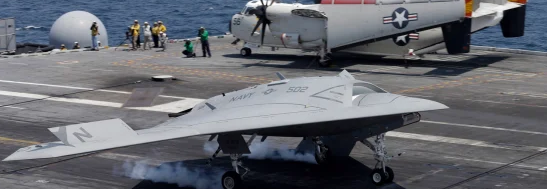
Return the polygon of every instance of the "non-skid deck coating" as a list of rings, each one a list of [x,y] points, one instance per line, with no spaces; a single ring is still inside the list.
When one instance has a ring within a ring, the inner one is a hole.
[[[393,154],[406,152],[389,163],[396,173],[394,183],[380,188],[544,188],[547,184],[547,156],[540,153],[547,148],[547,74],[547,57],[476,50],[464,55],[448,55],[441,53],[427,56],[424,60],[407,61],[347,54],[336,54],[336,67],[322,68],[312,63],[313,54],[283,49],[273,52],[269,49],[254,50],[252,57],[242,58],[239,54],[239,46],[230,45],[234,38],[211,38],[212,58],[181,58],[182,43],[170,44],[166,52],[146,51],[124,51],[122,47],[115,51],[113,47],[96,52],[79,52],[15,58],[0,58],[0,160],[19,148],[41,142],[57,140],[46,128],[114,118],[121,118],[135,129],[149,128],[168,119],[167,113],[185,110],[200,100],[222,93],[276,80],[275,72],[280,72],[288,78],[306,76],[335,75],[345,68],[358,79],[372,82],[393,93],[435,100],[448,105],[451,109],[424,113],[422,122],[388,133],[387,150]],[[185,166],[201,169],[211,153],[203,149],[208,136],[181,139],[111,150],[71,160],[54,163],[65,158],[0,163],[0,188],[177,188],[173,185],[123,177],[115,172],[125,163],[145,160],[150,166],[183,161]],[[349,159],[329,168],[298,162],[259,160],[243,160],[251,169],[247,182],[247,188],[377,188],[370,184],[367,176],[375,162],[370,151],[358,143]],[[134,88],[164,87],[162,95],[155,100],[153,106],[146,108],[123,107]],[[268,137],[269,147],[295,147],[300,139]],[[177,80],[162,82],[151,82],[150,77],[155,75],[174,75]],[[229,163],[225,157],[215,162],[215,168],[230,169]],[[539,155],[508,166],[504,165],[535,154]],[[35,168],[18,171],[11,171],[34,166]]]

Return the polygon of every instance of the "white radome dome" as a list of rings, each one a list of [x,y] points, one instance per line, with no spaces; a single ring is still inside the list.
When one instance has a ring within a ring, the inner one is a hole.
[[[97,40],[100,41],[100,46],[108,46],[108,35],[105,27],[101,20],[92,14],[84,11],[73,11],[64,14],[55,21],[51,28],[49,36],[49,43],[57,48],[61,48],[61,44],[65,44],[65,47],[71,50],[75,42],[78,42],[81,48],[88,47],[92,46],[91,32],[90,28],[93,22],[96,21],[99,27],[99,31],[100,35],[97,36]]]

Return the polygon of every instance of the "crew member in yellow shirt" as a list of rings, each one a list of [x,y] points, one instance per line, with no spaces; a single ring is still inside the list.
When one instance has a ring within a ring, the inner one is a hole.
[[[92,24],[92,26],[90,27],[92,39],[92,50],[96,50],[98,51],[99,49],[97,43],[97,35],[100,35],[99,30],[99,28],[96,21],[95,20]]]
[[[166,28],[162,21],[158,21],[158,24],[159,32],[166,33]],[[160,48],[165,48],[162,46],[164,45],[160,46]]]
[[[161,32],[166,33],[166,28],[162,21],[158,21],[158,25],[160,33]]]
[[[138,46],[137,44],[139,37],[140,30],[140,26],[137,19],[136,21],[135,19],[134,23],[131,28],[133,37],[133,50],[137,50]]]
[[[158,44],[159,40],[159,30],[158,23],[156,22],[154,22],[152,30],[152,35],[154,43],[154,48],[159,48]]]

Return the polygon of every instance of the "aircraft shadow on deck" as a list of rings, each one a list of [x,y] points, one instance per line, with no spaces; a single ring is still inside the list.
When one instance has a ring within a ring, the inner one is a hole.
[[[387,75],[418,76],[422,77],[427,76],[432,77],[455,76],[461,75],[479,68],[486,67],[490,65],[507,59],[510,56],[496,55],[469,55],[470,57],[464,60],[452,60],[448,59],[442,60],[407,60],[392,58],[384,58],[384,56],[362,55],[350,53],[339,53],[333,56],[335,67],[328,68],[320,67],[318,63],[312,62],[317,60],[315,56],[307,55],[302,56],[286,54],[254,54],[248,57],[243,57],[238,54],[227,54],[222,56],[229,58],[241,58],[257,60],[257,63],[243,64],[246,67],[256,66],[261,67],[305,69],[314,69],[338,72],[347,67],[360,64],[383,66],[399,66],[407,68],[417,67],[422,68],[436,68],[424,74],[414,74],[392,73],[388,71],[366,71],[347,69],[347,71],[354,73],[382,74]],[[268,64],[272,61],[290,61],[286,64]]]
[[[245,177],[244,184],[244,188],[249,189],[285,189],[289,188],[293,189],[342,188],[397,189],[405,189],[395,182],[378,187],[371,183],[369,176],[371,169],[351,157],[346,157],[337,160],[335,165],[325,167],[314,164],[299,162],[283,161],[243,159],[243,164],[252,170]],[[222,173],[232,169],[228,157],[216,158],[212,167],[206,166],[207,159],[182,161],[183,165],[190,170],[195,170],[199,169],[203,172],[210,172],[215,175],[210,177],[211,182],[215,182],[220,183]],[[166,189],[195,188],[193,187],[180,187],[176,184],[157,182],[150,180],[143,180],[133,187],[133,189]],[[182,162],[170,162],[165,164],[175,165]],[[222,187],[218,184],[217,187]]]

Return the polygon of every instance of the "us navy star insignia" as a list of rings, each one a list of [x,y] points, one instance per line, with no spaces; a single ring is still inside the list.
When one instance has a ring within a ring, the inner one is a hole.
[[[394,43],[399,46],[405,46],[410,43],[410,40],[419,40],[419,33],[411,33],[409,34],[403,35],[394,37],[392,38]]]
[[[403,29],[404,28],[408,25],[410,21],[414,21],[418,20],[418,14],[416,13],[411,13],[406,9],[402,7],[401,7],[399,8],[398,8],[393,12],[391,16],[383,17],[383,23],[386,24],[392,24],[395,28],[399,29]]]

